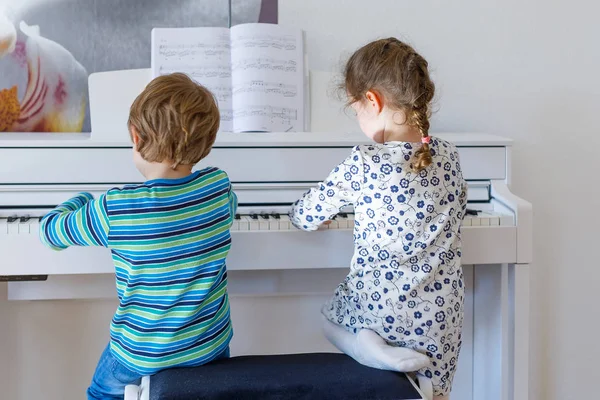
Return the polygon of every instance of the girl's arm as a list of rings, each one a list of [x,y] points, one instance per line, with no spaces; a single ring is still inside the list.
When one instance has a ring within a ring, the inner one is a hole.
[[[353,149],[351,154],[331,172],[327,179],[306,193],[302,198],[295,202],[290,213],[291,222],[299,229],[310,231],[317,230],[320,225],[337,215],[343,206],[356,203],[360,196],[364,179],[364,170],[362,157],[357,145]]]
[[[40,226],[40,240],[47,246],[55,250],[61,250],[71,246],[108,246],[109,222],[106,203],[106,193],[95,200],[90,193],[82,193],[63,203],[44,216]]]

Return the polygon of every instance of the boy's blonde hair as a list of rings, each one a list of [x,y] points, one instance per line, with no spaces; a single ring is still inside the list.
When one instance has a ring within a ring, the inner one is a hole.
[[[151,162],[171,162],[174,169],[179,165],[194,165],[209,154],[216,137],[220,122],[219,110],[213,94],[203,86],[195,82],[185,74],[179,73],[174,73],[167,75],[160,76],[152,80],[135,100],[131,106],[128,127],[131,135],[132,127],[137,131],[139,138],[137,150],[144,160]]]

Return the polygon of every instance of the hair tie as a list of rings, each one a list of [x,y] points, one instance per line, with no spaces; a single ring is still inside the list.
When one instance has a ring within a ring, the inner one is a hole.
[[[431,137],[429,136],[425,136],[421,138],[421,142],[424,144],[429,144],[431,141]]]

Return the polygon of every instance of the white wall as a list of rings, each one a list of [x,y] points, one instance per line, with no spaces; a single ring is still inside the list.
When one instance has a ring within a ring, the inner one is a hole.
[[[600,170],[593,158],[594,149],[600,145],[596,117],[600,101],[600,53],[597,43],[600,27],[597,23],[600,6],[590,1],[483,1],[466,0],[458,2],[378,0],[367,1],[280,0],[280,23],[306,29],[311,69],[336,70],[342,54],[371,39],[391,35],[407,39],[430,61],[439,90],[439,109],[432,127],[437,131],[480,131],[509,136],[516,140],[514,159],[514,191],[535,205],[535,263],[532,275],[532,399],[542,400],[592,398],[599,375],[595,361],[600,358],[600,348],[594,340],[599,327],[596,294],[600,278],[597,257],[597,229],[600,219],[593,206],[600,191],[591,171]],[[115,305],[112,301],[83,302],[9,303],[0,301],[0,387],[9,389],[1,398],[22,400],[37,398],[59,399],[80,398],[94,367],[98,355],[107,338],[107,325]],[[63,388],[70,380],[74,388]]]

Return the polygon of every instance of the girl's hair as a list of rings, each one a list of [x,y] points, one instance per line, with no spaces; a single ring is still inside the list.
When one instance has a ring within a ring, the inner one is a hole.
[[[349,59],[344,69],[344,80],[340,88],[348,94],[349,104],[363,100],[367,91],[373,90],[383,96],[387,104],[393,109],[402,110],[406,116],[406,123],[415,127],[419,130],[423,138],[427,138],[429,134],[429,118],[431,114],[430,104],[434,95],[435,87],[429,75],[427,61],[410,46],[395,38],[388,38],[372,42],[358,49]],[[424,142],[421,148],[414,153],[416,158],[412,166],[415,171],[419,171],[432,164],[432,157],[428,143]]]

